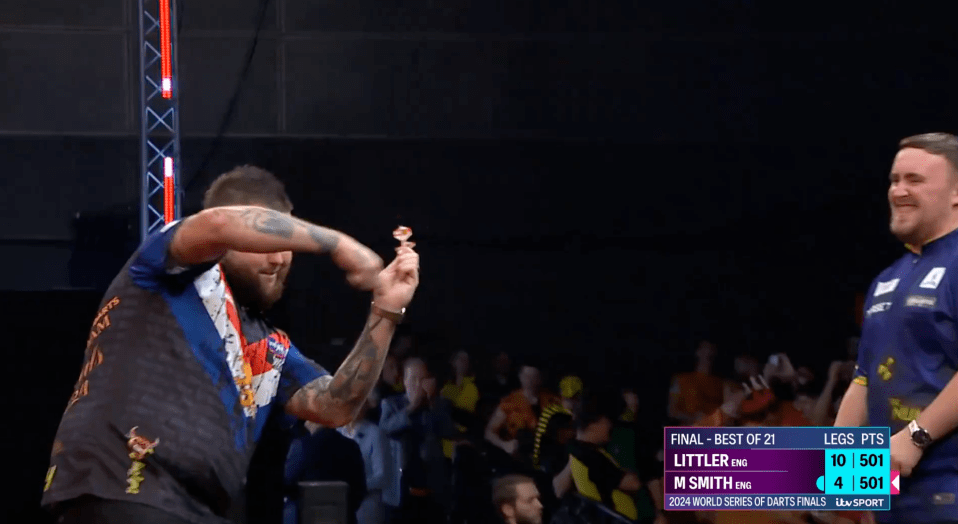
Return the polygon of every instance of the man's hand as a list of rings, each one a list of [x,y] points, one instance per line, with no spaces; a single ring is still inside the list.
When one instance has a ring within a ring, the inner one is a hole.
[[[426,396],[425,392],[421,386],[418,386],[413,388],[408,392],[409,396],[409,404],[407,408],[407,413],[412,413],[419,409],[422,405],[424,401]]]
[[[374,301],[378,307],[388,311],[397,312],[406,307],[412,299],[419,282],[419,256],[412,248],[404,247],[398,250],[397,257],[384,269],[378,274],[378,285],[374,291]]]
[[[503,442],[503,446],[505,451],[510,455],[515,455],[518,451],[518,440],[515,439]]]
[[[890,449],[891,469],[900,471],[902,476],[908,477],[919,462],[923,454],[923,450],[918,447],[912,442],[910,433],[906,427],[891,437]]]

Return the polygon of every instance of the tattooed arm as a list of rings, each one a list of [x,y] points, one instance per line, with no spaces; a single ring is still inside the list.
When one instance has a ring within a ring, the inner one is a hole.
[[[379,378],[395,327],[392,322],[373,314],[369,318],[358,342],[333,376],[325,376],[315,380],[298,390],[286,404],[286,412],[299,418],[315,422],[327,427],[340,427],[352,421]]]
[[[181,224],[170,244],[170,254],[176,265],[187,266],[218,260],[229,250],[257,253],[268,253],[286,251],[305,252],[330,255],[334,263],[348,273],[348,279],[351,284],[362,289],[371,289],[375,284],[377,275],[382,268],[382,260],[372,251],[354,239],[338,231],[320,226],[295,218],[288,214],[256,206],[227,206],[207,209],[188,218]]]
[[[287,413],[331,427],[343,426],[353,420],[379,378],[395,328],[393,321],[378,315],[374,310],[367,320],[364,329],[355,346],[332,377],[326,376],[309,383],[294,394],[285,406]],[[374,301],[377,306],[388,311],[400,311],[408,305],[419,283],[419,256],[409,247],[400,248],[398,255],[380,274],[380,285],[374,290]]]

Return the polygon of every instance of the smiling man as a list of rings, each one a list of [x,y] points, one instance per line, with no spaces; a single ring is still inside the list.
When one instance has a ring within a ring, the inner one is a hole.
[[[890,230],[909,250],[872,282],[865,304],[864,322],[855,377],[843,399],[834,426],[889,426],[891,430],[891,469],[902,471],[901,494],[892,498],[892,510],[874,513],[879,522],[958,523],[958,436],[953,432],[958,425],[958,234],[958,139],[951,134],[933,133],[904,138],[891,168],[888,197],[891,213]]]
[[[243,490],[248,465],[271,409],[283,409],[291,415],[333,428],[352,421],[380,374],[394,330],[419,283],[419,257],[410,247],[400,248],[394,261],[384,269],[377,254],[343,233],[291,217],[292,206],[282,184],[269,171],[245,165],[219,177],[205,195],[203,212],[170,224],[148,237],[113,281],[94,320],[86,349],[86,361],[57,431],[42,500],[62,524],[137,522],[141,524],[226,523],[233,498]],[[327,256],[346,273],[349,284],[372,294],[371,312],[354,348],[333,376],[300,353],[285,334],[262,315],[281,298],[294,251]]]

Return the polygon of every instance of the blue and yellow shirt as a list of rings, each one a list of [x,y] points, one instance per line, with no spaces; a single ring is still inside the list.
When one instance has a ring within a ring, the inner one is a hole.
[[[913,249],[881,273],[871,285],[864,306],[864,319],[857,366],[854,381],[868,388],[868,425],[873,426],[889,426],[893,435],[901,430],[935,399],[958,370],[958,230],[922,246],[921,251]],[[901,479],[901,495],[892,497],[892,511],[875,513],[879,521],[942,521],[955,519],[958,511],[958,435],[952,434],[943,438],[927,450],[911,477]]]

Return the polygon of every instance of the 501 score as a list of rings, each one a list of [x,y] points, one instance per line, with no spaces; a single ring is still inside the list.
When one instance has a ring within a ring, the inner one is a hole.
[[[858,488],[864,490],[879,490],[884,489],[883,484],[883,477],[859,477]],[[837,477],[833,485],[839,489],[844,489],[843,477]]]
[[[883,455],[879,454],[860,454],[858,457],[857,465],[861,467],[883,467]],[[847,463],[845,454],[837,454],[832,456],[833,467],[845,467]],[[852,467],[856,467],[855,455],[852,454]]]

